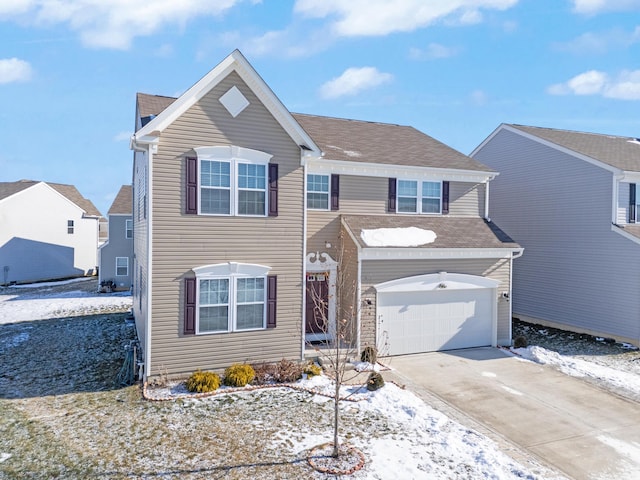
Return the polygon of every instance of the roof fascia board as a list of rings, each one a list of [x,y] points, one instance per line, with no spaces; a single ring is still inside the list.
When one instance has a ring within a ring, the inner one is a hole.
[[[557,144],[553,142],[516,128],[509,125],[504,124],[499,127],[499,130],[505,130],[519,135],[548,147],[579,159],[617,175],[621,174],[622,170],[599,160]]]
[[[637,244],[640,244],[640,238],[637,237],[624,230],[624,229],[614,224],[611,225],[611,229],[614,233],[615,232]]]
[[[522,250],[516,247],[512,248],[405,248],[396,248],[385,247],[381,248],[361,248],[361,260],[397,260],[432,259],[464,259],[503,258],[511,258],[514,253]]]
[[[288,134],[299,146],[303,145],[319,156],[321,152],[319,148],[302,128],[282,103],[246,59],[239,50],[235,50],[169,106],[143,127],[134,136],[134,141],[139,139],[145,143],[142,139],[146,136],[156,137],[183,113],[204,96],[234,70],[251,89]]]
[[[82,212],[83,218],[100,218],[98,217],[89,215],[83,208],[61,193],[43,181],[42,181],[30,188],[37,187],[35,186],[43,185],[51,191],[62,198],[68,203],[76,208]],[[28,188],[24,190],[29,190]]]
[[[489,141],[493,139],[493,137],[497,135],[497,134],[505,125],[506,124],[502,123],[495,129],[494,129],[492,133],[479,145],[468,155],[473,158]]]
[[[634,171],[623,171],[620,175],[616,177],[619,181],[624,181],[630,183],[640,183],[640,172]]]
[[[488,182],[497,176],[498,172],[483,172],[471,170],[453,169],[430,167],[397,165],[363,162],[355,162],[309,158],[307,162],[309,173],[330,173],[361,176],[395,178],[406,178],[447,180],[454,181],[482,183]]]
[[[35,183],[35,184],[23,189],[13,193],[1,199],[0,200],[0,204],[4,202],[14,198],[22,193],[39,184],[44,182],[38,182],[40,183]]]

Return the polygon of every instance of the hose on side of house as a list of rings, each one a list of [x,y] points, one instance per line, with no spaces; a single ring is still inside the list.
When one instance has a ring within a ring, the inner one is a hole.
[[[132,340],[125,347],[125,358],[122,366],[116,377],[116,382],[120,385],[125,386],[129,386],[136,382],[136,373],[135,371],[137,362],[136,355],[138,348],[138,340]]]

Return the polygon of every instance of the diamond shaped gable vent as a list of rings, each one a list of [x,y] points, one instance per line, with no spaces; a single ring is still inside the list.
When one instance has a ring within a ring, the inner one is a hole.
[[[219,100],[222,104],[227,110],[234,118],[242,112],[249,104],[249,102],[239,90],[237,87],[233,86],[232,88],[228,90],[225,94],[221,96]]]

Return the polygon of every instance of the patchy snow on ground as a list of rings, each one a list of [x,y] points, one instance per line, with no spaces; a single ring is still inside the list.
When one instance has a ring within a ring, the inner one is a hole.
[[[434,242],[437,237],[434,231],[413,227],[405,228],[393,228],[363,229],[360,236],[367,246],[372,247],[416,247]]]
[[[539,346],[530,346],[526,348],[511,349],[516,353],[523,358],[529,360],[542,364],[550,365],[557,368],[565,374],[576,377],[589,377],[604,383],[614,390],[626,390],[640,396],[640,376],[636,374],[623,371],[586,361],[579,358],[563,355]]]
[[[58,282],[48,282],[22,285],[0,288],[0,324],[55,318],[63,318],[125,311],[132,307],[132,298],[129,292],[119,292],[108,294],[97,293],[97,283],[95,279],[80,278]]]

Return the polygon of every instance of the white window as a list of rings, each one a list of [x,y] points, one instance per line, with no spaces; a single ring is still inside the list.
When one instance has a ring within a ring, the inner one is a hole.
[[[308,174],[307,177],[307,209],[329,210],[329,175]]]
[[[67,223],[67,233],[70,234],[74,234],[74,220],[68,220]]]
[[[197,283],[196,333],[200,334],[266,329],[266,285],[267,273],[270,268],[258,265],[253,265],[231,263],[195,268]]]
[[[409,180],[398,180],[397,189],[397,212],[403,213],[441,214],[442,209],[442,183],[438,182]]]
[[[198,153],[199,167],[198,189],[200,197],[199,206],[199,214],[215,215],[267,216],[267,166],[271,155],[254,150],[232,146],[230,147],[199,147],[194,150]]]
[[[133,238],[133,220],[129,219],[128,218],[125,222],[125,238],[129,239]]]
[[[128,276],[129,261],[128,257],[116,257],[116,276]]]

